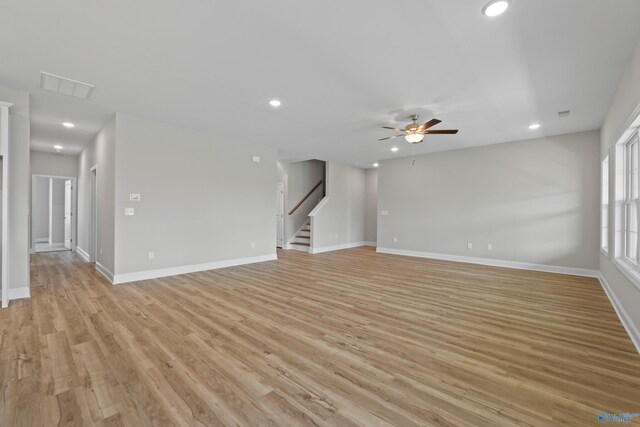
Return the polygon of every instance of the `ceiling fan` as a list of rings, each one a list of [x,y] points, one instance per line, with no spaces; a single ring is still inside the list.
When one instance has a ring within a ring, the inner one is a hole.
[[[423,124],[418,124],[417,121],[419,116],[415,114],[410,117],[413,122],[402,129],[389,126],[383,126],[383,128],[402,132],[402,134],[379,139],[379,141],[387,140],[399,137],[405,137],[406,141],[412,144],[417,144],[422,142],[425,135],[434,134],[457,134],[459,130],[428,130],[432,127],[442,122],[437,119],[432,119]]]

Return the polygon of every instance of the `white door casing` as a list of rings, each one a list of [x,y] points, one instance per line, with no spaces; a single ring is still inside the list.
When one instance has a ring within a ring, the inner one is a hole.
[[[277,209],[276,213],[277,229],[277,239],[276,246],[282,248],[283,248],[284,244],[284,183],[277,183]]]
[[[72,234],[71,230],[72,210],[72,180],[65,180],[64,207],[64,246],[68,249],[72,249]]]

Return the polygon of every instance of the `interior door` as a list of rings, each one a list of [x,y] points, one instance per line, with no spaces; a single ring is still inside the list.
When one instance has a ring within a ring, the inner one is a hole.
[[[284,183],[277,183],[277,210],[276,214],[277,226],[277,247],[283,248],[284,244]]]
[[[68,249],[72,249],[72,236],[71,232],[72,212],[72,180],[65,180],[64,205],[64,246]]]

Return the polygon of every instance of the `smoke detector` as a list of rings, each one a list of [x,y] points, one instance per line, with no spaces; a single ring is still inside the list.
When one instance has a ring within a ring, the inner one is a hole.
[[[44,72],[41,72],[41,87],[46,90],[81,99],[88,99],[91,95],[95,87],[94,85],[89,84],[63,77]]]

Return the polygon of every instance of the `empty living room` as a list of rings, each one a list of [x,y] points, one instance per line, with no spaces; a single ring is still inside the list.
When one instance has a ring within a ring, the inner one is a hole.
[[[272,1],[160,1],[0,0],[0,426],[545,426],[640,425],[640,0]]]

